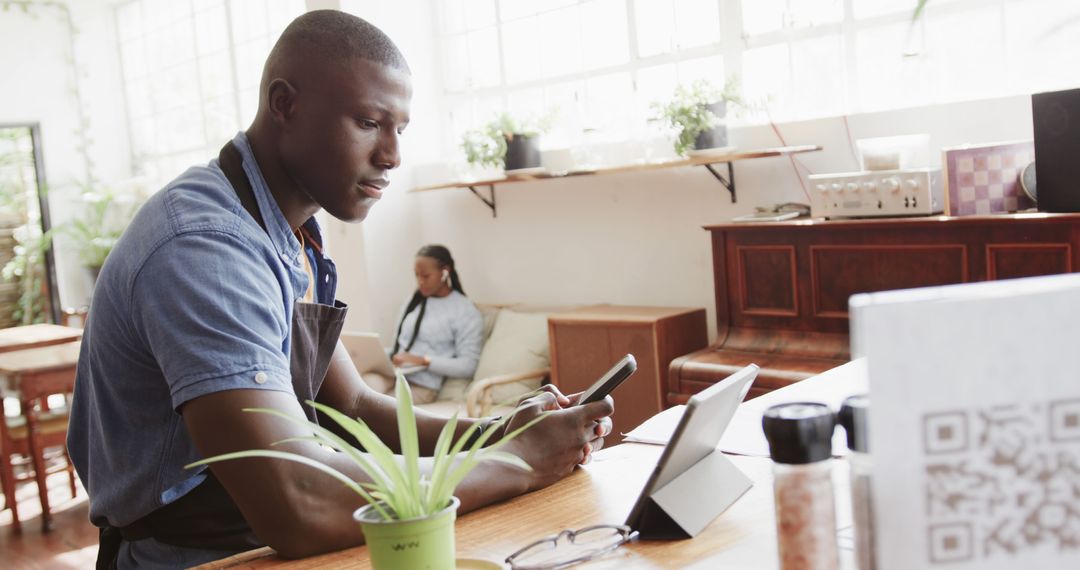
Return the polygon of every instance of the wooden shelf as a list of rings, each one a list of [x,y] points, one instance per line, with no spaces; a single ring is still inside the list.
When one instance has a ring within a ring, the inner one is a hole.
[[[678,159],[652,163],[632,164],[573,171],[551,171],[515,174],[496,178],[453,182],[414,188],[410,192],[421,192],[446,189],[465,188],[469,189],[491,209],[494,218],[496,213],[495,196],[495,185],[572,177],[631,172],[640,172],[690,166],[704,166],[730,192],[732,202],[736,201],[733,165],[734,161],[782,156],[822,150],[820,145],[801,145],[742,151],[732,150],[701,154],[683,159]],[[714,169],[712,165],[726,163],[728,172],[726,178]],[[477,187],[489,187],[490,197],[486,198],[477,191]]]

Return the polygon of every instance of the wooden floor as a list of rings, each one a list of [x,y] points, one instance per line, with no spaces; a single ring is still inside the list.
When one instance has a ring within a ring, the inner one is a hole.
[[[49,477],[50,501],[53,514],[53,531],[43,534],[41,530],[41,509],[36,486],[33,482],[21,484],[16,491],[22,525],[22,534],[15,533],[12,524],[11,510],[0,511],[0,567],[5,570],[44,569],[85,569],[94,567],[97,552],[98,530],[88,522],[88,502],[86,492],[79,484],[77,498],[71,499],[66,473],[57,473]]]

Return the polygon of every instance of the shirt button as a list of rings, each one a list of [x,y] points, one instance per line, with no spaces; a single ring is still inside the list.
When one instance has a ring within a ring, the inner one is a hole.
[[[264,372],[258,372],[254,377],[255,383],[260,384],[264,384],[267,380],[267,374]]]
[[[290,257],[289,255],[285,253],[281,253],[280,255],[281,259],[287,262],[291,261]]]

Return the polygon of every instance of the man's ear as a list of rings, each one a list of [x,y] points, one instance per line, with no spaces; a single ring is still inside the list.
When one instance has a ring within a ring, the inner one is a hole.
[[[271,81],[267,89],[268,107],[270,115],[276,123],[284,123],[290,119],[295,109],[296,98],[297,90],[285,79],[278,78]]]

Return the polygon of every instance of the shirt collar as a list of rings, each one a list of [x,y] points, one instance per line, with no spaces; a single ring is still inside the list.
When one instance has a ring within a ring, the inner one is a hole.
[[[279,254],[284,259],[291,261],[295,260],[300,252],[301,247],[279,206],[273,197],[257,163],[245,133],[241,130],[233,139],[233,143],[241,155],[244,171],[251,184],[259,210],[266,225],[267,233]],[[314,216],[307,221],[304,225],[314,225]]]

